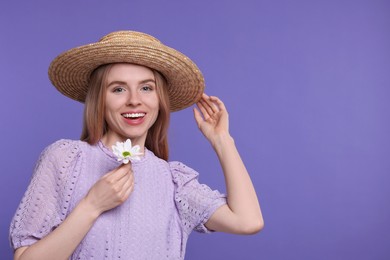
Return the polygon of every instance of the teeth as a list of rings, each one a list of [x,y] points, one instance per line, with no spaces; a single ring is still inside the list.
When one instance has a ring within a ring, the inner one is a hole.
[[[121,114],[126,118],[136,118],[145,116],[145,113],[127,113],[125,114]]]

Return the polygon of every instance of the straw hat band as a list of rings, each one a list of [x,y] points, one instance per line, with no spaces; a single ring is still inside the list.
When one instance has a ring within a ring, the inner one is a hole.
[[[103,37],[99,42],[75,48],[58,56],[52,63],[49,69],[49,75],[52,82],[60,92],[73,99],[84,102],[88,89],[88,83],[92,72],[98,67],[105,64],[127,62],[142,65],[156,70],[163,74],[168,83],[168,90],[171,106],[171,111],[176,111],[182,109],[191,105],[201,98],[204,88],[204,80],[202,75],[198,68],[191,60],[181,53],[169,47],[164,45],[152,36],[146,37],[141,37],[143,33],[137,33],[129,39],[122,36],[130,34],[127,32],[120,32]]]

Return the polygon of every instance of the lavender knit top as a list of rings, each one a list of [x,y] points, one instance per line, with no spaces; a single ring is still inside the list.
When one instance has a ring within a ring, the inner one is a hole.
[[[213,191],[209,187],[198,182],[198,173],[179,162],[167,162],[155,156],[151,151],[145,150],[145,156],[139,161],[132,162],[135,180],[134,189],[128,200],[121,205],[102,214],[98,219],[69,259],[184,259],[186,244],[189,234],[194,230],[206,233],[210,231],[204,225],[216,209],[226,203],[226,197],[217,191]],[[10,240],[13,248],[32,245],[60,225],[99,178],[120,165],[113,153],[100,142],[92,146],[82,141],[66,140],[60,140],[50,145],[42,152],[27,190],[11,223],[10,230]]]

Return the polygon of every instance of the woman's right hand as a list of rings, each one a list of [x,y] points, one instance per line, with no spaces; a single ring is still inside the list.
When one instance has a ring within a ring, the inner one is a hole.
[[[85,200],[96,212],[99,215],[106,211],[116,207],[125,202],[128,198],[133,190],[134,186],[134,178],[131,163],[127,163],[129,164],[124,164],[102,176],[91,188],[85,198]]]
[[[134,180],[131,163],[122,165],[101,177],[90,189],[88,193],[84,198],[72,211],[60,225],[45,237],[30,246],[24,246],[17,249],[14,255],[14,260],[31,259],[68,259],[88,232],[99,215],[106,211],[116,207],[126,201],[133,190]]]

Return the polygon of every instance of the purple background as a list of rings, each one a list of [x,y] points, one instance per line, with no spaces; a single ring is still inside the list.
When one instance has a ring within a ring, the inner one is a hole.
[[[26,188],[37,157],[44,147],[60,138],[78,139],[81,129],[82,105],[60,95],[51,85],[47,76],[48,65],[56,55],[67,49],[94,41],[109,32],[122,29],[131,29],[147,32],[191,57],[204,73],[209,94],[221,96],[230,112],[231,130],[258,192],[266,224],[263,231],[253,236],[238,236],[219,233],[211,235],[191,234],[186,259],[265,259],[269,260],[290,259],[390,259],[390,121],[390,2],[374,0],[328,1],[249,0],[231,1],[185,1],[181,0],[151,1],[98,1],[94,0],[72,1],[52,1],[1,1],[0,8],[1,141],[0,192],[2,204],[0,214],[0,259],[12,259],[7,239],[9,223]],[[224,192],[224,182],[215,155],[196,128],[191,109],[172,114],[170,133],[171,160],[180,160],[201,172],[201,181]]]

